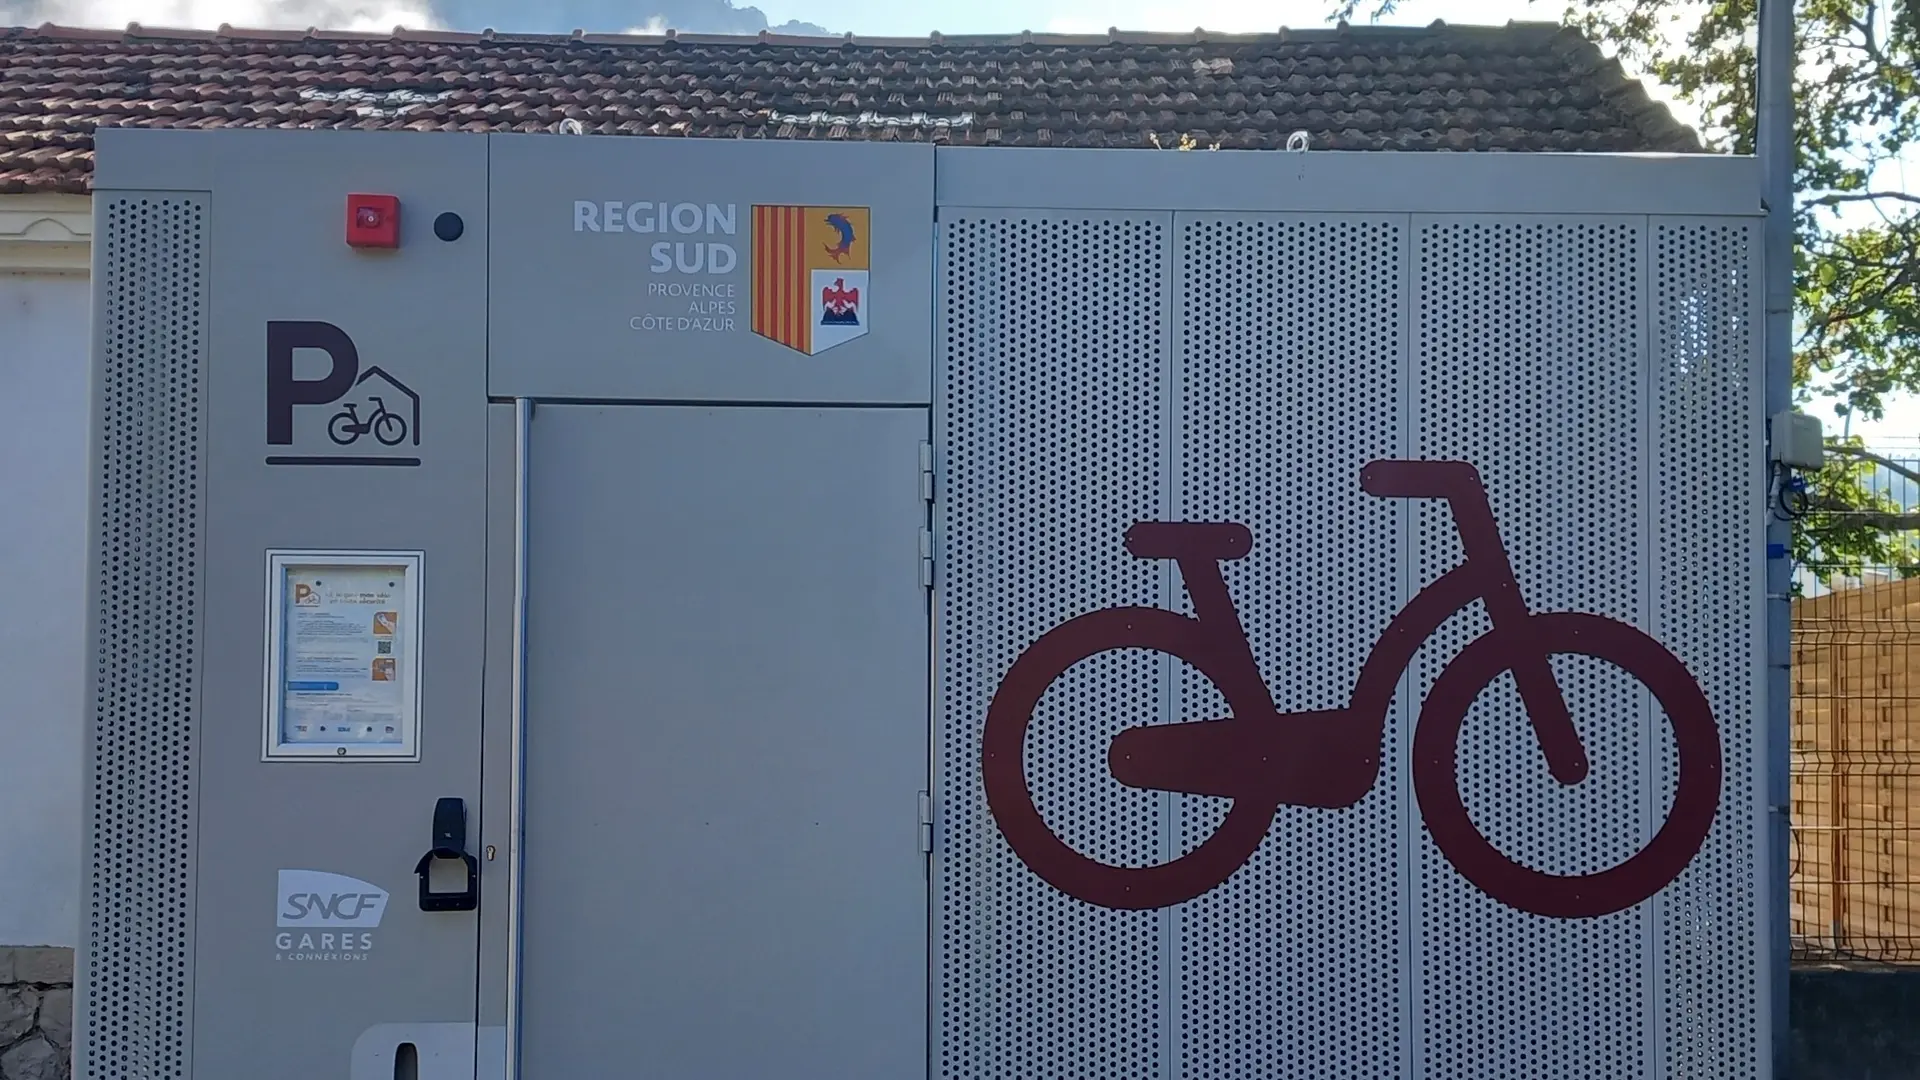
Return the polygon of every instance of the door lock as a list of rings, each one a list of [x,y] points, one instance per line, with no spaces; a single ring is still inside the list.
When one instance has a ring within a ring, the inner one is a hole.
[[[477,860],[466,850],[467,818],[464,800],[456,797],[443,797],[436,802],[432,824],[432,847],[417,863],[415,872],[419,879],[419,906],[422,911],[471,911],[478,907]],[[439,893],[433,891],[430,884],[430,870],[435,860],[459,860],[465,865],[466,883],[464,891]]]

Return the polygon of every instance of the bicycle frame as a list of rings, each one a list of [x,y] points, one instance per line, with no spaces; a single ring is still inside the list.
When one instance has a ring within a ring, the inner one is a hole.
[[[379,417],[387,412],[382,398],[369,396],[369,401],[373,406],[373,410],[363,419],[357,411],[357,403],[349,402],[343,404],[341,410],[353,423],[360,426],[361,430],[368,430]]]
[[[1262,702],[1262,714],[1128,729],[1116,737],[1109,752],[1110,766],[1119,782],[1141,788],[1305,806],[1344,807],[1359,801],[1376,781],[1387,714],[1402,675],[1425,642],[1456,613],[1481,600],[1497,633],[1510,636],[1514,659],[1510,666],[1551,773],[1561,784],[1577,784],[1588,774],[1588,760],[1545,652],[1527,648],[1526,624],[1530,616],[1477,470],[1463,462],[1375,461],[1361,472],[1362,489],[1381,498],[1444,498],[1450,506],[1465,551],[1465,560],[1422,589],[1390,622],[1363,664],[1345,709],[1283,713],[1273,707],[1221,567],[1221,560],[1244,557],[1251,539],[1239,525],[1143,524],[1128,533],[1127,548],[1138,558],[1171,558],[1177,563],[1196,611],[1190,628],[1195,652],[1219,658],[1215,670],[1228,680],[1219,687],[1230,703]]]

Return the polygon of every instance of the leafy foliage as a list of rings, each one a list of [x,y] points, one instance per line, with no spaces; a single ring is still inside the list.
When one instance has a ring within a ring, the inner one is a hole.
[[[1880,420],[1890,395],[1920,393],[1920,195],[1908,188],[1898,159],[1920,160],[1920,0],[1797,0],[1795,18],[1798,60],[1794,81],[1796,163],[1795,394],[1802,406],[1819,400],[1844,415]],[[1714,151],[1754,152],[1757,0],[1573,0],[1561,16],[1615,56],[1699,110],[1703,137]],[[1796,555],[1844,569],[1914,562],[1911,537],[1894,534],[1920,528],[1920,515],[1908,514],[1873,480],[1887,465],[1857,456],[1858,440],[1837,440],[1828,467],[1807,480],[1812,512],[1797,521]],[[1338,0],[1335,18],[1352,19],[1360,0]],[[1380,0],[1368,15],[1379,18],[1394,11],[1395,0]]]
[[[1870,452],[1858,436],[1831,440],[1826,466],[1805,478],[1804,511],[1793,534],[1791,553],[1794,564],[1808,569],[1815,577],[1830,582],[1833,577],[1856,577],[1869,568],[1904,578],[1920,573],[1920,516],[1895,496],[1895,491],[1912,490],[1920,475],[1912,466]],[[1796,593],[1803,583],[1795,581]]]

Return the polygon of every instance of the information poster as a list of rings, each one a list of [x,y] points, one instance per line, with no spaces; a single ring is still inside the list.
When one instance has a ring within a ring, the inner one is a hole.
[[[267,756],[272,758],[418,757],[419,553],[299,553],[271,552]]]

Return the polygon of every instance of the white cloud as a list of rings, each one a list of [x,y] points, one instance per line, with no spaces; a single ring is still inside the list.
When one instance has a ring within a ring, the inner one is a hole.
[[[89,27],[119,28],[134,22],[157,27],[211,29],[224,23],[243,28],[279,29],[315,27],[334,30],[386,32],[397,26],[433,30],[440,27],[424,0],[41,0],[25,4],[0,2],[0,23],[52,23]]]

